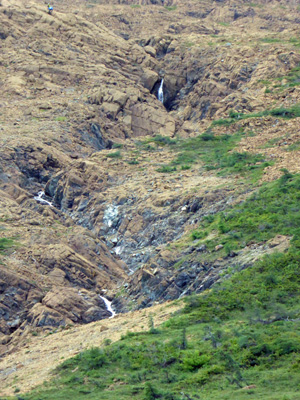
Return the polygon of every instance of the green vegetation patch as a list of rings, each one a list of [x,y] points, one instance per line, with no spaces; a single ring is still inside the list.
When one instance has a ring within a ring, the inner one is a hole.
[[[291,119],[295,118],[300,117],[300,105],[297,104],[289,108],[277,108],[270,110],[266,110],[256,113],[251,113],[247,114],[231,111],[229,114],[229,118],[216,120],[212,122],[212,126],[228,126],[240,120],[252,118],[257,118],[267,116],[272,116],[287,119]]]
[[[169,11],[175,11],[177,9],[177,5],[172,5],[174,6],[165,6],[164,8]]]
[[[16,245],[15,240],[12,238],[0,238],[0,254],[2,254],[7,250],[12,247]]]
[[[266,184],[257,192],[252,195],[245,201],[228,211],[205,217],[198,228],[191,233],[191,240],[206,238],[211,232],[216,232],[215,239],[206,241],[209,248],[213,249],[216,244],[223,244],[225,253],[242,248],[251,243],[263,242],[268,240],[279,234],[293,237],[293,241],[300,244],[300,175],[293,175],[285,170],[281,178],[275,182]]]
[[[164,173],[169,173],[177,171],[177,170],[176,166],[164,165],[160,167],[155,171],[159,172]]]
[[[163,147],[167,145],[172,146],[176,144],[177,140],[169,137],[160,135],[156,135],[156,136],[145,139],[147,140],[141,141],[136,141],[136,146],[142,149],[143,150],[154,150],[160,147]],[[150,144],[156,145],[154,146],[150,146]]]
[[[295,87],[300,85],[300,66],[293,68],[288,74],[277,79],[281,81],[279,87],[284,88],[291,87]],[[288,82],[283,85],[282,83],[282,80],[286,80]],[[273,87],[277,87],[276,85]]]
[[[264,168],[271,164],[266,161],[262,155],[252,154],[246,152],[240,153],[232,151],[244,134],[241,131],[234,135],[214,135],[212,131],[208,131],[194,138],[184,139],[178,140],[174,143],[172,148],[178,152],[177,156],[170,164],[161,166],[157,171],[160,172],[173,172],[177,170],[176,166],[180,166],[182,170],[188,169],[193,163],[202,162],[205,166],[205,170],[218,170],[218,175],[239,174],[244,175],[255,180],[259,178]]]
[[[106,157],[109,158],[113,158],[117,159],[122,157],[122,155],[120,151],[118,151],[120,150],[116,151],[112,153],[107,154]]]
[[[282,42],[282,40],[278,38],[272,37],[272,38],[270,37],[266,37],[268,38],[264,38],[260,39],[261,42],[266,43],[277,43]]]
[[[288,74],[283,76],[280,76],[276,78],[272,82],[268,80],[260,80],[259,83],[261,83],[266,86],[265,94],[266,93],[271,93],[274,89],[278,91],[282,91],[286,89],[286,88],[295,87],[300,85],[300,65],[298,65],[290,70]],[[290,41],[295,46],[299,47],[300,45],[300,40],[296,38],[291,38]],[[268,86],[272,85],[272,87]],[[298,112],[295,113],[298,114]],[[293,115],[292,118],[294,118]]]
[[[300,140],[299,140],[288,146],[286,150],[289,151],[296,151],[300,150]]]
[[[278,144],[282,139],[282,137],[276,137],[278,138],[273,138],[267,141],[262,147],[263,148],[271,148]]]
[[[123,148],[123,144],[119,143],[113,143],[112,148],[115,149],[122,149]]]

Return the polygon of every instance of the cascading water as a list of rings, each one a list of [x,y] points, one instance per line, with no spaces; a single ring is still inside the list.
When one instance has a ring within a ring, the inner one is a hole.
[[[39,193],[38,191],[38,195],[34,197],[35,200],[41,203],[46,205],[53,206],[52,203],[42,197],[45,196],[45,192],[44,191],[40,191]]]
[[[103,221],[108,227],[112,227],[118,214],[118,206],[110,205],[112,206],[108,206],[104,213],[103,220]]]
[[[164,103],[164,99],[163,88],[164,79],[162,79],[161,82],[160,86],[158,90],[158,100],[163,103]]]
[[[99,296],[104,302],[108,311],[112,314],[109,318],[110,319],[115,317],[116,313],[112,308],[111,303],[109,300],[104,297],[99,295]]]

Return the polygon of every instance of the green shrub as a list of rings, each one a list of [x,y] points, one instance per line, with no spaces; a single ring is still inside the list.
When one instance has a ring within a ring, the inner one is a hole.
[[[210,375],[216,375],[223,374],[225,371],[225,367],[223,365],[219,364],[217,365],[213,365],[208,367],[206,370],[209,376]]]
[[[106,157],[111,158],[121,158],[122,156],[120,151],[115,151],[117,152],[110,153],[106,155]]]
[[[196,230],[192,232],[191,235],[192,240],[201,239],[205,238],[207,236],[207,232],[205,231]]]
[[[96,369],[100,368],[107,363],[107,358],[103,350],[102,350],[98,348],[92,348],[81,354],[81,359],[83,366],[84,369],[87,370]]]
[[[229,118],[222,119],[216,120],[212,122],[212,126],[228,126],[242,119],[257,118],[268,116],[274,116],[286,119],[296,118],[300,116],[300,104],[295,105],[288,108],[277,108],[269,110],[265,110],[257,113],[252,113],[246,114],[242,113],[238,113],[231,110],[229,114]]]
[[[14,246],[15,244],[14,239],[10,238],[0,238],[0,253],[3,252],[8,249]]]
[[[114,149],[121,148],[119,149],[123,148],[123,144],[119,143],[113,143],[112,148]]]
[[[151,142],[156,143],[156,144],[161,146],[170,145],[174,145],[176,144],[176,140],[169,137],[160,135],[156,135],[156,136],[150,139],[149,138],[149,142]]]
[[[201,386],[208,382],[209,378],[209,372],[206,370],[201,370],[199,371],[191,377],[186,380],[185,383],[188,385],[195,386],[193,385],[200,386]]]
[[[201,367],[209,362],[210,358],[209,356],[205,355],[200,355],[199,352],[195,351],[190,351],[186,352],[182,360],[183,369],[191,371],[201,368]]]
[[[158,391],[151,383],[147,382],[145,386],[144,392],[145,394],[144,396],[144,400],[154,400],[160,397]]]
[[[135,165],[139,164],[139,161],[135,159],[133,159],[126,162],[130,165]]]
[[[176,167],[174,166],[164,165],[160,167],[155,171],[162,173],[171,173],[176,171]]]
[[[185,164],[181,166],[181,170],[189,170],[191,167],[192,166],[188,165]]]
[[[63,116],[59,116],[55,118],[55,121],[59,121],[62,122],[67,120],[67,117]]]
[[[169,11],[175,11],[177,9],[177,5],[172,5],[174,6],[165,6],[165,10],[166,9]]]
[[[300,349],[300,335],[298,338],[286,336],[280,336],[275,340],[274,345],[276,352],[279,356],[288,354],[293,353],[297,353]]]

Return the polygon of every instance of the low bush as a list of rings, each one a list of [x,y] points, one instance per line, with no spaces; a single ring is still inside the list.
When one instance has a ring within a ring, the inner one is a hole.
[[[195,351],[188,351],[190,352],[186,352],[182,360],[183,369],[191,371],[201,368],[201,367],[209,362],[210,358],[208,355],[200,355],[199,352]]]
[[[266,116],[274,116],[286,119],[291,119],[296,118],[300,116],[300,104],[295,105],[288,108],[277,108],[269,110],[265,110],[257,113],[251,113],[247,114],[235,112],[231,111],[229,114],[229,118],[222,119],[216,120],[212,122],[212,126],[228,126],[240,120],[252,118],[260,118]]]
[[[0,253],[2,253],[6,251],[8,249],[14,246],[15,244],[15,242],[13,238],[0,238]]]
[[[121,158],[122,156],[120,151],[115,151],[117,152],[110,153],[106,155],[106,157],[111,158]]]

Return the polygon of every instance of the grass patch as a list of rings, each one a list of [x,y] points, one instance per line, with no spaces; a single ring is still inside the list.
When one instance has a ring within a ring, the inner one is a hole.
[[[55,118],[55,122],[56,121],[62,122],[67,120],[67,117],[63,116],[59,116]]]
[[[13,238],[0,238],[0,254],[2,254],[9,249],[16,245],[16,244]]]
[[[300,45],[300,43],[299,38],[295,37],[292,37],[289,39],[289,43],[293,44],[294,46],[299,47]]]
[[[163,165],[157,169],[156,170],[157,172],[164,173],[171,173],[176,171],[178,169],[174,166],[167,165]]]
[[[204,164],[206,170],[216,170],[219,175],[239,174],[242,176],[246,176],[254,181],[259,179],[265,167],[271,164],[266,161],[262,155],[254,155],[246,152],[242,153],[234,152],[233,149],[245,134],[241,130],[233,135],[215,135],[210,129],[204,133],[194,138],[185,139],[164,137],[159,135],[142,142],[137,142],[136,145],[144,151],[156,151],[165,146],[169,146],[170,150],[178,152],[171,163],[160,166],[157,171],[163,173],[172,173],[181,170],[186,170],[190,169],[192,164],[200,162]]]
[[[145,148],[146,150],[148,149],[147,146],[152,143],[152,144],[156,145],[156,148],[161,147],[168,145],[175,145],[177,142],[177,140],[169,137],[160,135],[156,135],[156,136],[148,138],[145,140],[136,142],[136,145],[139,147]]]
[[[115,151],[117,152],[110,153],[105,156],[108,158],[112,158],[117,159],[122,158],[122,155],[120,151]]]
[[[184,42],[184,47],[189,48],[193,47],[195,44],[196,43],[192,42],[186,41],[188,42]]]
[[[283,139],[281,138],[272,138],[263,145],[262,148],[271,148],[275,146],[273,145],[275,145]]]
[[[277,108],[270,110],[266,110],[256,113],[251,113],[247,114],[231,111],[229,114],[229,118],[216,120],[212,122],[212,126],[228,126],[240,120],[252,118],[258,118],[266,116],[272,116],[287,119],[291,119],[295,118],[300,117],[300,105],[297,104],[289,108]]]
[[[135,159],[130,159],[132,160],[128,160],[127,163],[130,165],[135,165],[139,164],[139,161]]]
[[[280,85],[278,86],[282,89],[290,87],[295,87],[300,85],[300,66],[298,66],[294,68],[285,76],[279,77],[278,80],[280,80]],[[283,86],[282,81],[284,80],[288,81]],[[277,87],[276,84],[275,87]]]
[[[174,6],[165,6],[164,8],[169,11],[175,11],[177,9],[177,5],[172,5]]]
[[[122,149],[123,148],[123,144],[119,143],[113,143],[112,148],[115,149]]]
[[[247,176],[254,180],[259,178],[264,168],[270,164],[264,160],[263,156],[259,155],[253,155],[249,153],[240,153],[232,151],[245,133],[239,132],[234,135],[214,135],[212,131],[208,131],[194,138],[178,140],[174,143],[172,148],[177,151],[177,155],[171,163],[162,167],[158,172],[175,172],[178,166],[183,170],[188,169],[193,163],[200,162],[204,163],[206,170],[217,170],[219,175],[226,175],[236,173]]]
[[[300,150],[300,140],[298,141],[297,141],[294,143],[290,145],[285,149],[288,151],[296,151]]]
[[[237,250],[251,243],[264,242],[279,234],[293,237],[293,242],[298,245],[298,238],[300,238],[300,208],[299,204],[300,194],[300,175],[292,175],[286,170],[278,181],[266,184],[256,193],[249,197],[246,201],[226,212],[219,213],[213,216],[211,215],[203,220],[199,226],[191,235],[192,240],[200,238],[204,231],[207,237],[211,232],[218,232],[217,237],[212,240],[207,240],[206,243],[209,249],[213,249],[216,244],[222,244],[224,248],[223,252],[228,253],[233,250]]]
[[[264,38],[260,39],[261,42],[266,43],[277,43],[282,42],[282,40],[278,38]]]

